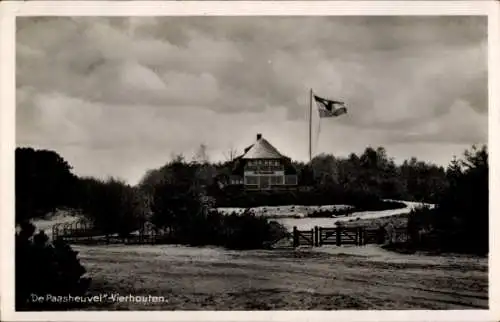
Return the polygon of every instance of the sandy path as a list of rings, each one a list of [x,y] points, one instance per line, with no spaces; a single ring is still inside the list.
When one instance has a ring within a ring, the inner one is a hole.
[[[421,203],[402,201],[398,201],[405,203],[407,207],[398,209],[394,209],[379,211],[369,211],[355,212],[347,217],[325,218],[283,218],[273,219],[284,225],[287,229],[291,230],[295,225],[300,230],[308,230],[312,229],[316,226],[323,227],[335,227],[335,222],[339,221],[346,222],[358,218],[361,220],[371,219],[375,219],[399,215],[406,214],[415,208],[424,205]],[[434,205],[427,205],[431,207]]]
[[[101,292],[140,295],[164,296],[169,303],[113,303],[100,309],[156,309],[169,310],[190,309],[194,310],[255,309],[466,309],[488,308],[487,259],[462,256],[435,256],[401,255],[385,251],[375,246],[317,248],[312,250],[232,251],[216,248],[197,248],[165,245],[161,246],[144,246],[76,247],[84,264],[93,278],[93,292],[97,294]]]

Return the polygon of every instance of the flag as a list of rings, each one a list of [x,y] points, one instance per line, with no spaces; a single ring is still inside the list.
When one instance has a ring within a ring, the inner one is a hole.
[[[336,117],[347,113],[347,109],[344,102],[330,100],[319,97],[315,95],[314,94],[314,98],[319,110],[319,114],[320,118],[331,117]]]

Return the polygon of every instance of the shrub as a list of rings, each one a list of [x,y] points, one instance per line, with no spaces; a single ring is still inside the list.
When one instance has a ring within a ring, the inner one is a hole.
[[[58,240],[52,244],[48,243],[48,238],[43,231],[33,236],[36,227],[29,223],[22,223],[20,232],[16,235],[15,268],[16,310],[31,310],[66,309],[75,303],[57,303],[33,301],[32,296],[44,296],[48,295],[59,296],[76,296],[83,295],[89,287],[90,279],[82,277],[86,271],[77,258],[77,252],[73,251],[70,246]]]
[[[306,205],[317,205],[348,204],[353,206],[359,211],[371,211],[402,208],[407,207],[402,203],[382,200],[376,195],[368,192],[352,190],[346,191],[339,189],[321,187],[310,191],[277,191],[272,193],[256,191],[249,191],[229,189],[223,192],[219,192],[215,197],[217,207],[232,207],[249,208],[263,206]]]
[[[239,216],[230,216],[225,219],[225,227],[224,246],[233,249],[249,249],[264,248],[267,242],[271,242],[277,239],[283,233],[283,227],[276,222],[270,223],[265,217],[257,217],[252,213],[247,211]]]
[[[232,249],[258,249],[265,248],[270,244],[284,236],[287,232],[286,228],[280,224],[273,221],[269,222],[266,218],[257,216],[252,212],[248,210],[241,214],[234,213],[226,215],[214,210],[205,213],[201,213],[190,218],[189,225],[174,231],[173,235],[165,242],[174,242],[196,246],[208,245],[221,246]]]

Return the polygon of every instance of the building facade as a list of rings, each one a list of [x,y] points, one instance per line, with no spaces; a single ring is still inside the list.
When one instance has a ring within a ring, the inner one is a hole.
[[[242,186],[247,190],[283,190],[296,188],[298,184],[298,178],[296,169],[292,165],[291,159],[283,155],[260,134],[257,133],[256,142],[250,146],[246,148],[243,154],[235,159],[232,174],[230,178],[229,184]]]

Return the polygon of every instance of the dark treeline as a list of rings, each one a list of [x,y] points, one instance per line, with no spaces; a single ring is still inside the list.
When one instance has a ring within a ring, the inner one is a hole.
[[[331,189],[335,191],[351,192],[355,195],[365,194],[381,198],[413,201],[433,203],[438,201],[448,186],[445,169],[434,164],[420,161],[413,157],[400,165],[396,165],[393,159],[389,157],[383,147],[374,148],[368,147],[361,155],[351,154],[346,158],[338,158],[328,154],[322,154],[312,159],[313,179],[314,185],[323,189]],[[298,165],[303,169],[307,165]]]
[[[213,206],[238,207],[245,208],[264,205],[273,206],[290,204],[311,205],[334,204],[347,204],[355,206],[359,210],[380,210],[396,206],[381,202],[381,199],[395,199],[436,203],[450,185],[444,168],[412,158],[398,165],[388,157],[384,148],[368,148],[360,155],[352,154],[346,158],[339,158],[326,154],[317,155],[310,163],[293,162],[298,172],[300,186],[310,186],[310,190],[274,193],[249,193],[228,187],[220,188],[221,178],[229,176],[233,167],[231,162],[209,162],[206,153],[206,147],[202,146],[193,161],[187,161],[180,155],[158,169],[148,171],[137,186],[131,186],[117,179],[78,178],[71,171],[71,166],[57,152],[18,147],[16,151],[16,218],[18,222],[30,218],[43,216],[59,207],[79,208],[89,216],[106,232],[113,230],[123,234],[150,218],[157,222],[180,221],[186,218],[185,213],[197,212],[199,207],[193,198],[202,194],[213,201]],[[176,209],[175,214],[158,210],[168,204],[184,204],[188,200],[192,200],[187,204],[193,209]],[[118,221],[124,227],[116,228]]]
[[[303,186],[309,186],[311,190],[302,190],[287,192],[272,193],[264,192],[259,193],[253,192],[247,193],[238,189],[222,189],[212,181],[224,176],[228,176],[231,171],[231,163],[210,164],[206,163],[201,171],[205,172],[204,183],[209,189],[209,194],[215,198],[218,206],[233,207],[275,206],[292,204],[307,205],[346,204],[355,206],[357,210],[380,210],[398,207],[396,205],[380,201],[384,199],[393,199],[434,203],[440,200],[449,185],[445,168],[413,158],[404,161],[401,165],[397,165],[392,158],[388,157],[384,148],[380,147],[376,149],[369,147],[360,155],[352,154],[345,158],[337,157],[330,154],[321,154],[317,156],[309,163],[293,162],[299,177],[299,184]]]
[[[311,190],[302,189],[286,192],[245,192],[237,188],[227,187],[221,188],[220,183],[224,183],[231,173],[232,167],[231,162],[210,163],[203,152],[196,155],[203,155],[188,163],[181,155],[176,158],[177,162],[185,166],[189,165],[196,168],[196,181],[198,185],[205,187],[207,194],[214,198],[216,205],[222,207],[237,207],[246,208],[258,206],[275,206],[292,204],[309,205],[340,204],[349,204],[355,206],[359,210],[380,210],[395,207],[389,203],[384,204],[380,199],[394,199],[434,203],[439,200],[448,186],[445,168],[413,158],[405,161],[400,165],[396,165],[393,159],[389,158],[384,148],[380,147],[376,149],[369,147],[360,155],[352,154],[346,158],[338,158],[328,154],[322,154],[315,157],[311,163],[293,162],[299,176],[299,185],[311,187]],[[171,168],[173,164],[168,164],[158,169],[149,171],[143,178],[138,186],[147,186],[158,180],[161,174]],[[205,147],[201,145],[200,150],[204,151]]]
[[[200,243],[205,241],[193,241],[200,233],[196,227],[223,221],[222,225],[229,225],[229,221],[220,218],[215,219],[213,212],[209,215],[208,209],[218,206],[247,207],[262,205],[303,204],[348,204],[360,209],[378,210],[399,205],[381,203],[382,198],[437,203],[439,211],[448,214],[439,217],[440,223],[432,223],[442,229],[454,223],[455,227],[466,225],[481,232],[487,223],[487,216],[477,214],[488,212],[487,147],[466,152],[463,160],[452,160],[446,168],[412,158],[398,165],[388,156],[384,148],[368,148],[360,155],[352,154],[345,158],[324,154],[317,156],[308,164],[296,162],[300,186],[310,186],[311,190],[276,193],[248,193],[222,186],[221,178],[231,174],[231,162],[209,162],[205,152],[207,148],[202,146],[196,157],[190,161],[179,155],[160,168],[148,171],[137,185],[131,186],[117,179],[80,178],[72,174],[70,165],[56,152],[23,148],[16,149],[16,218],[17,222],[43,215],[58,208],[65,207],[80,209],[104,233],[117,233],[124,236],[150,222],[158,229],[175,232],[180,236],[190,236],[186,242]],[[229,230],[238,231],[237,224],[232,222]],[[487,240],[487,234],[481,234],[476,240]]]

